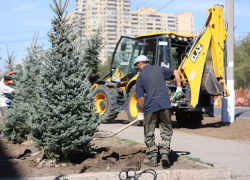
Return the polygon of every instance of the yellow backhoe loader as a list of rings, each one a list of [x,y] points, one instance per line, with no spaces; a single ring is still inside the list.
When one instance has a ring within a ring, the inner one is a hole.
[[[180,99],[172,102],[173,111],[180,126],[186,126],[192,124],[199,124],[203,118],[202,114],[209,114],[211,110],[210,103],[210,97],[219,95],[230,96],[225,81],[225,70],[226,63],[224,59],[225,40],[227,36],[226,29],[226,23],[223,19],[223,7],[217,5],[207,10],[208,14],[203,26],[196,37],[183,35],[172,32],[167,32],[147,34],[141,35],[134,38],[122,36],[117,45],[113,54],[110,74],[104,78],[97,80],[94,85],[93,95],[96,100],[95,104],[97,108],[96,112],[102,116],[104,123],[110,122],[114,120],[119,112],[127,112],[130,121],[132,121],[138,116],[138,107],[136,95],[136,81],[139,71],[133,65],[136,57],[142,54],[147,56],[151,65],[163,66],[167,68],[171,68],[178,69],[181,75],[182,81],[182,88],[185,95]],[[166,80],[166,85],[169,91],[169,95],[172,96],[177,88],[174,80]],[[209,47],[211,48],[212,58],[212,64],[206,64],[205,61]]]

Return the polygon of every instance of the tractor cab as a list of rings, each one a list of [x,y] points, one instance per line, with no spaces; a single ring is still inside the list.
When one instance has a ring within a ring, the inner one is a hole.
[[[119,84],[121,83],[125,85],[137,74],[139,70],[134,66],[134,62],[137,56],[142,54],[148,57],[149,61],[149,64],[153,65],[164,66],[164,67],[177,69],[187,51],[188,46],[192,40],[194,36],[185,36],[171,32],[167,33],[157,33],[141,35],[134,38],[123,36],[120,39],[113,54],[112,62],[111,67],[111,81]]]

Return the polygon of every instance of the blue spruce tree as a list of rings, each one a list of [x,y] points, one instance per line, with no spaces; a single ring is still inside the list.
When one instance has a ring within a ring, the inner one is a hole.
[[[4,117],[4,124],[2,128],[3,131],[8,140],[12,141],[15,143],[21,143],[26,137],[30,132],[30,116],[32,113],[32,107],[37,98],[36,87],[38,86],[39,72],[39,66],[41,62],[40,54],[38,49],[36,45],[37,38],[34,37],[30,48],[27,48],[28,54],[24,60],[24,68],[25,70],[22,77],[15,78],[14,84],[14,88],[20,90],[15,93],[10,107],[6,113]]]
[[[99,28],[95,30],[95,34],[94,32],[89,38],[88,37],[84,45],[84,59],[87,64],[87,67],[91,67],[92,71],[92,72],[89,78],[90,82],[93,83],[99,78],[98,71],[98,66],[100,63],[101,62],[99,58],[100,53],[103,47],[103,39],[102,32],[101,28]]]
[[[17,54],[15,54],[15,50],[14,52],[13,50],[11,54],[9,54],[8,45],[6,45],[7,49],[7,59],[4,59],[4,67],[6,71],[6,73],[13,71],[14,69],[17,56]]]
[[[52,29],[48,34],[49,40],[52,44],[52,48],[45,52],[41,69],[40,80],[40,85],[38,89],[38,101],[34,106],[34,112],[32,119],[32,128],[31,136],[39,146],[43,146],[45,150],[45,154],[47,158],[54,158],[62,160],[67,160],[74,153],[82,151],[88,151],[91,146],[92,137],[101,121],[99,117],[95,112],[94,100],[91,95],[91,84],[88,79],[92,69],[86,67],[87,64],[85,63],[78,45],[76,42],[76,33],[74,33],[72,24],[67,24],[68,20],[67,16],[63,16],[69,1],[67,0],[66,1],[63,7],[54,0],[55,8],[51,7],[56,14],[56,15],[52,21]]]

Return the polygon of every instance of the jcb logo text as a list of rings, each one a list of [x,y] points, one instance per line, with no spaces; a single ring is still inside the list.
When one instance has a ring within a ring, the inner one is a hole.
[[[203,48],[201,44],[199,44],[191,57],[191,59],[194,63],[200,53],[202,49]]]

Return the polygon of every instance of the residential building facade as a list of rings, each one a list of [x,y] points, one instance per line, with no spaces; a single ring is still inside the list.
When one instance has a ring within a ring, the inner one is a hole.
[[[144,8],[138,8],[137,10],[131,11],[131,4],[130,0],[75,0],[75,12],[69,13],[70,21],[74,26],[74,30],[80,34],[81,41],[84,42],[93,32],[93,31],[99,27],[101,27],[103,32],[105,47],[102,51],[100,55],[100,59],[104,62],[107,58],[107,56],[112,54],[115,48],[117,43],[121,36],[132,36],[134,37],[138,35],[157,32],[162,32],[171,31],[187,35],[194,35],[194,29],[193,14],[190,12],[183,12],[176,14],[161,13],[154,9],[150,7]]]

